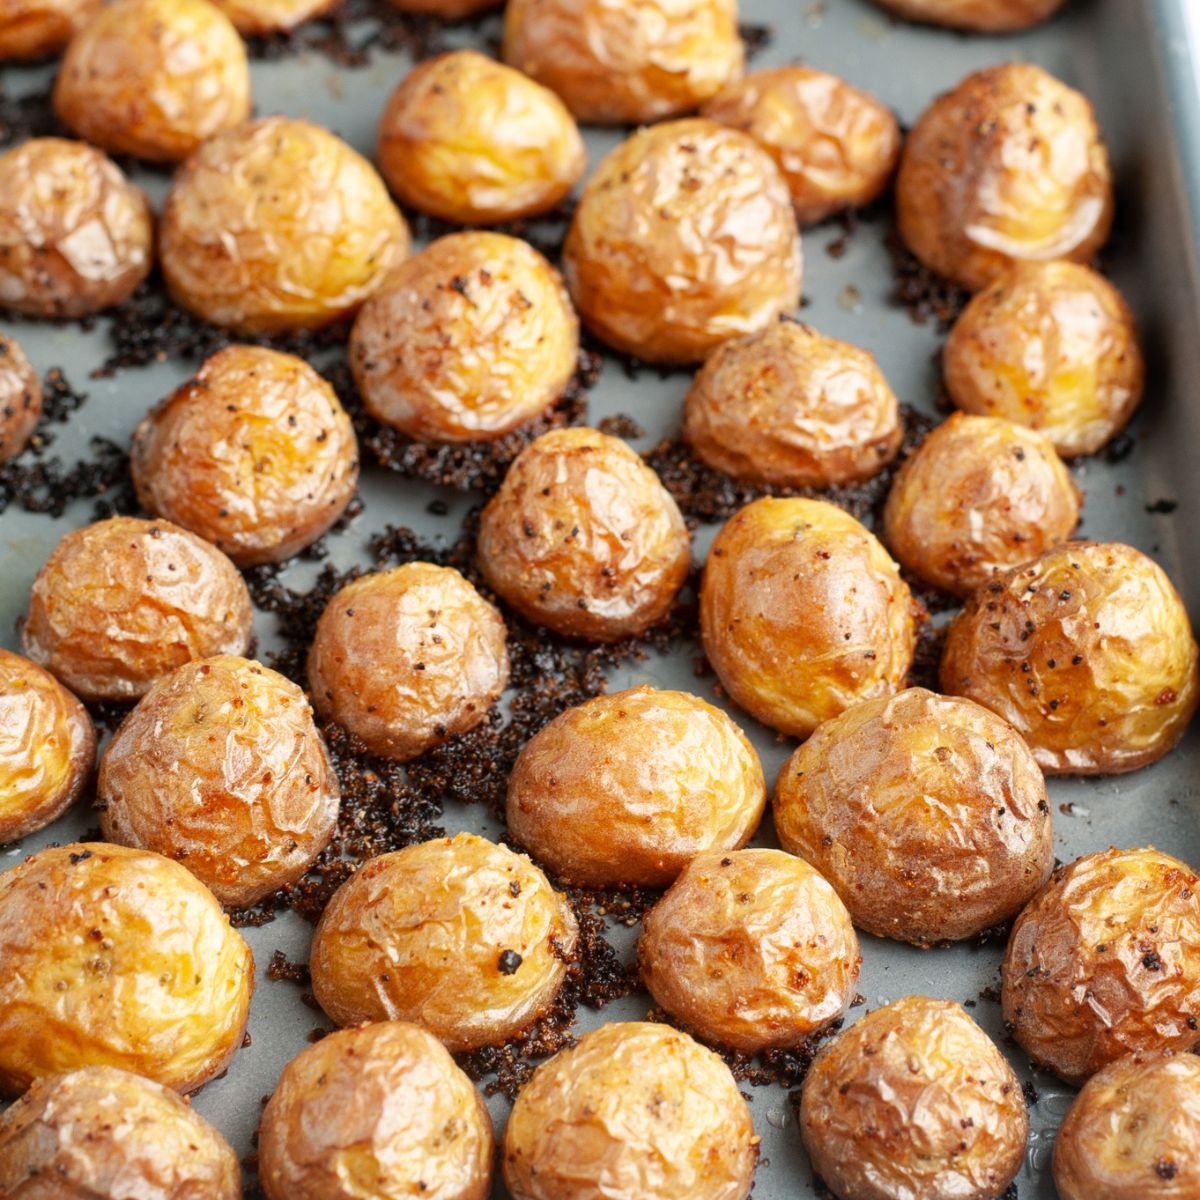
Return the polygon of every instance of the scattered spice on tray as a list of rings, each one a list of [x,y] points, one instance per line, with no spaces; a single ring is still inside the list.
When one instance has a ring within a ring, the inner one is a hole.
[[[768,24],[743,22],[738,24],[738,33],[745,46],[746,57],[748,61],[752,61],[772,44],[776,36],[774,27]]]
[[[897,302],[906,307],[915,324],[924,325],[933,321],[940,331],[947,331],[960,314],[971,296],[967,291],[944,279],[919,262],[904,243],[895,227],[886,234],[885,242],[891,261],[895,285],[893,294]]]
[[[58,136],[70,136],[58,120],[53,110],[51,95],[52,81],[43,88],[16,96],[10,94],[10,90],[4,80],[0,78],[0,149],[35,137]]]

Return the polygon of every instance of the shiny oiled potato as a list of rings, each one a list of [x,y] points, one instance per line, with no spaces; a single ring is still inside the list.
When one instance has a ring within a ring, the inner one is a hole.
[[[58,53],[82,26],[100,9],[103,0],[0,0],[0,61],[39,59]]]
[[[658,887],[671,883],[693,856],[709,849],[729,850],[744,845],[756,830],[766,801],[762,768],[750,743],[725,713],[690,694],[640,687],[595,698],[562,713],[525,745],[513,768],[506,797],[509,833],[563,879],[585,885],[641,884]]]
[[[80,843],[46,849],[0,875],[0,1093],[22,1092],[34,1079],[87,1066],[113,1066],[132,1071],[182,1092],[191,1091],[222,1072],[242,1044],[254,981],[252,952],[224,915],[213,895],[182,866],[154,853],[101,843]]]
[[[540,1067],[518,1096],[505,1131],[503,1147],[503,1178],[514,1200],[690,1200],[745,1200],[751,1189],[759,1149],[749,1110],[729,1069],[720,1058],[682,1033],[658,1023],[611,1023],[585,1034],[573,1048],[564,1050]]]
[[[949,629],[940,668],[941,690],[973,699],[996,712],[1021,733],[1046,773],[1087,775],[1131,771],[1159,759],[1179,741],[1200,699],[1196,642],[1182,601],[1162,568],[1138,550],[1119,543],[1072,542],[1048,552],[1032,562],[1006,572],[974,593]]]
[[[763,329],[800,302],[803,254],[787,187],[770,157],[748,135],[704,119],[688,119],[639,130],[609,153],[586,183],[564,245],[563,266],[568,285],[585,324],[610,346],[651,362],[682,363],[699,361],[724,340]]]
[[[1005,33],[1024,29],[1047,19],[1062,7],[1066,0],[876,0],[880,5],[896,15],[909,20],[929,23],[981,33]]]
[[[415,1021],[456,1051],[504,1042],[523,1032],[551,1007],[563,982],[577,937],[576,919],[566,901],[528,858],[474,835],[465,833],[413,846],[370,860],[336,892],[315,930],[310,963],[314,994],[326,1013],[341,1026],[382,1019]]]
[[[245,36],[259,36],[276,32],[285,32],[313,18],[323,14],[333,7],[336,0],[213,0],[226,14],[240,33]]]
[[[8,461],[24,449],[35,429],[42,413],[43,401],[39,378],[16,341],[0,333],[0,463]]]

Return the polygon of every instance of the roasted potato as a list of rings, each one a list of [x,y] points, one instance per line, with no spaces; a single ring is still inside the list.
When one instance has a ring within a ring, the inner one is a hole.
[[[559,398],[577,366],[579,325],[559,274],[539,252],[519,239],[479,230],[441,237],[397,268],[359,313],[350,340],[350,363],[366,408],[377,419],[416,439],[445,442],[496,438],[539,414]]]
[[[389,0],[391,6],[402,12],[420,15],[428,15],[450,22],[471,18],[498,6],[503,0]]]
[[[937,273],[970,290],[982,289],[1015,261],[1065,259],[1086,263],[1106,241],[1113,217],[1113,189],[1107,153],[1088,98],[1031,63],[1007,63],[975,72],[925,110],[908,136],[902,153],[896,186],[897,221],[902,238],[919,260]]]
[[[799,303],[803,275],[800,241],[786,185],[769,156],[748,135],[703,119],[689,119],[640,129],[606,156],[585,185],[563,248],[563,269],[573,298],[586,326],[612,347],[651,362],[684,363],[699,361],[724,340],[763,329]]]
[[[277,32],[286,32],[309,20],[322,15],[335,5],[336,0],[213,0],[225,13],[243,36],[260,36]]]
[[[502,1176],[514,1200],[681,1200],[745,1200],[751,1189],[759,1149],[749,1110],[725,1062],[684,1034],[659,1023],[611,1023],[584,1034],[573,1048],[563,1050],[539,1068],[517,1098],[504,1135]]]
[[[17,342],[0,333],[0,464],[7,461],[23,451],[34,431],[42,414],[43,402],[40,380]]]
[[[650,467],[622,440],[585,428],[553,430],[532,442],[513,462],[501,486],[482,512],[478,543],[479,564],[490,586],[525,618],[568,636],[609,643],[642,632],[666,617],[691,568],[690,538],[678,507]]]
[[[253,955],[208,890],[181,865],[153,853],[100,843],[79,843],[45,849],[0,876],[0,1093],[18,1094],[35,1079],[88,1066],[114,1066],[138,1073],[181,1092],[192,1091],[224,1070],[242,1043],[254,980]]]
[[[1159,759],[1179,741],[1200,699],[1196,644],[1183,603],[1161,566],[1127,544],[1070,542],[1000,576],[974,593],[949,629],[940,668],[941,690],[977,701],[1000,715],[1022,734],[1046,774],[1114,774],[1133,770]]]
[[[711,849],[728,850],[743,846],[756,831],[765,805],[765,786],[759,758],[745,736],[724,712],[689,694],[642,687],[596,697],[559,715],[525,745],[512,770],[507,793],[507,822],[512,837],[568,882],[596,886],[627,884],[663,886],[673,881],[694,855]]]
[[[913,21],[929,23],[980,33],[1007,33],[1027,28],[1049,18],[1063,6],[1066,0],[875,0],[881,6],[897,16]]]
[[[302,120],[277,116],[251,121],[211,137],[181,167],[168,194],[162,220],[160,251],[164,275],[174,299],[207,321],[244,333],[263,334],[319,327],[354,313],[409,251],[408,227],[373,167],[344,142],[322,128]]]
[[[310,964],[314,994],[326,1013],[341,1026],[369,1020],[406,1020],[421,1024],[455,1052],[503,1042],[523,1032],[550,1008],[560,988],[578,936],[576,922],[569,905],[528,858],[470,833],[419,844],[371,860],[338,889],[319,922],[313,941]]]
[[[449,737],[469,730],[483,721],[507,684],[509,664],[504,623],[499,613],[454,569],[416,562],[355,580],[340,590],[322,612],[309,654],[307,667],[310,692],[317,711],[352,732],[373,753],[400,760],[409,760]]]
[[[0,62],[15,60],[35,60],[57,54],[82,26],[99,11],[104,0],[0,0]]]

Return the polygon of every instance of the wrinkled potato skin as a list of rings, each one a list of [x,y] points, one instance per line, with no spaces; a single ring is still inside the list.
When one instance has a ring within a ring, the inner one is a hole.
[[[286,32],[307,21],[323,14],[333,7],[336,0],[212,0],[228,16],[240,34],[246,37],[259,36],[276,32]]]
[[[1079,541],[1051,550],[1031,563],[1002,574],[973,594],[948,631],[940,669],[941,691],[970,698],[999,714],[1019,731],[1046,774],[1114,774],[1134,770],[1162,757],[1180,740],[1200,698],[1196,644],[1183,603],[1162,568],[1134,548],[1122,544]]]
[[[1029,1121],[1020,1082],[998,1049],[957,1003],[911,995],[865,1015],[825,1047],[805,1078],[799,1117],[803,1141],[815,1171],[841,1200],[995,1200],[1014,1178],[1024,1159]]]
[[[101,151],[85,144],[57,138],[33,138],[0,154],[0,305],[34,318],[79,318],[123,302],[150,273],[154,254],[154,235],[151,211],[145,197]]]
[[[575,1047],[562,1051],[538,1069],[516,1100],[503,1139],[503,1178],[514,1200],[589,1200],[602,1195],[608,1200],[745,1200],[751,1189],[758,1153],[750,1112],[723,1060],[682,1033],[659,1023],[610,1023],[583,1035]]]
[[[46,849],[0,876],[0,1093],[17,1094],[34,1079],[91,1065],[121,1067],[186,1094],[222,1072],[241,1046],[254,983],[253,955],[210,893],[182,866],[153,853],[100,843],[81,843]]]
[[[263,1115],[259,1138],[259,1178],[269,1200],[391,1200],[417,1194],[430,1200],[486,1200],[490,1192],[494,1139],[490,1117],[479,1093],[436,1038],[417,1026],[400,1022],[383,1022],[331,1033],[288,1063]]]
[[[367,410],[378,420],[422,441],[449,442],[496,438],[541,413],[562,394],[578,362],[579,325],[560,275],[545,258],[525,242],[497,233],[470,231],[440,238],[398,267],[362,309],[353,328],[349,349],[352,370]]]
[[[233,345],[212,355],[194,376],[148,413],[135,432],[131,449],[131,471],[141,505],[210,541],[240,566],[282,561],[314,542],[342,516],[353,497],[358,479],[358,448],[353,426],[330,385],[302,359],[261,347]]]
[[[704,119],[689,119],[641,129],[608,153],[585,185],[563,248],[563,269],[572,296],[585,324],[608,345],[649,362],[684,363],[699,361],[724,340],[763,329],[799,304],[802,279],[802,249],[787,187],[767,154],[748,135]]]
[[[639,634],[666,617],[691,568],[690,537],[678,507],[650,467],[622,440],[585,428],[555,430],[536,439],[514,460],[501,486],[482,513],[478,543],[479,564],[490,586],[525,618],[568,636],[606,643]]]
[[[459,224],[492,224],[547,212],[559,204],[582,176],[588,156],[574,119],[557,95],[515,70],[469,49],[441,55],[416,66],[392,93],[380,119],[377,156],[381,172],[401,203]]]
[[[902,687],[916,649],[914,603],[897,567],[875,537],[851,516],[825,501],[762,498],[738,511],[717,535],[705,566],[700,595],[701,636],[705,653],[731,699],[757,719],[784,734],[805,738],[819,725],[860,701],[897,692]]]
[[[38,60],[58,53],[84,24],[88,22],[101,7],[103,0],[0,0],[0,62],[16,60]]]
[[[876,0],[883,8],[904,19],[982,33],[1007,33],[1025,29],[1048,19],[1063,6],[1066,0]]]
[[[540,869],[525,857],[477,836],[465,833],[412,846],[371,860],[337,890],[315,931],[310,963],[314,994],[326,1013],[341,1026],[368,1020],[408,1020],[424,1026],[454,1052],[504,1042],[525,1030],[551,1006],[561,986],[577,935],[576,920],[564,897],[555,892]],[[499,961],[507,950],[522,960],[512,973],[502,972]]]
[[[154,681],[187,662],[220,654],[242,654],[248,647],[252,633],[252,608],[247,586],[231,562],[207,542],[169,522],[117,516],[70,532],[62,538],[33,582],[29,611],[21,632],[25,653],[85,700],[134,700],[144,695]]]
[[[342,724],[373,753],[398,760],[409,760],[449,737],[476,727],[485,717],[506,686],[509,666],[504,623],[499,613],[456,570],[417,562],[355,580],[337,592],[320,617],[308,659],[309,689],[317,712]]]
[[[43,401],[40,380],[17,342],[0,333],[0,463],[8,461],[23,450],[35,430],[42,413]]]
[[[1015,261],[1063,259],[1089,261],[1107,239],[1113,216],[1113,189],[1107,154],[1088,99],[1033,64],[1009,63],[977,71],[926,109],[906,139],[896,183],[897,222],[901,236],[918,259],[933,270],[973,292],[987,285]]]
[[[595,698],[563,712],[526,744],[510,773],[506,816],[511,836],[567,882],[595,886],[633,884],[662,887],[672,882],[692,857],[709,849],[728,850],[743,846],[757,829],[765,804],[765,785],[758,757],[743,733],[724,712],[690,694],[639,687]]]

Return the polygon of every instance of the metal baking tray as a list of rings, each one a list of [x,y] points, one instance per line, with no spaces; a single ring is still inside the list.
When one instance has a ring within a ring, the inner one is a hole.
[[[932,97],[978,67],[1015,58],[1037,61],[1093,98],[1112,154],[1118,186],[1119,224],[1105,261],[1139,317],[1151,367],[1146,403],[1131,428],[1133,451],[1118,462],[1090,458],[1074,469],[1086,494],[1085,535],[1129,541],[1161,561],[1184,593],[1194,622],[1200,620],[1200,473],[1200,408],[1192,394],[1200,371],[1200,87],[1200,16],[1190,0],[1072,0],[1060,16],[1037,30],[1007,38],[980,38],[893,23],[867,0],[742,0],[744,21],[774,26],[774,38],[753,61],[754,68],[802,59],[875,91],[909,125]],[[849,237],[835,224],[807,234],[804,319],[823,331],[871,349],[903,402],[936,412],[938,328],[916,322],[893,298],[894,277],[885,243],[887,216],[860,225]],[[1049,1165],[1053,1136],[1073,1093],[1048,1075],[1032,1072],[1018,1048],[1005,1040],[998,1003],[986,998],[998,977],[1002,942],[922,951],[864,936],[860,1005],[847,1019],[904,994],[923,993],[962,1001],[1036,1089],[1027,1159],[1016,1183],[1022,1200],[1053,1196]],[[1152,844],[1200,865],[1200,727],[1198,722],[1182,746],[1156,766],[1119,779],[1052,781],[1056,853],[1064,861],[1107,847]],[[319,1020],[294,985],[265,978],[273,950],[305,961],[311,928],[287,912],[270,924],[244,931],[256,954],[259,978],[250,1019],[251,1042],[225,1075],[195,1096],[195,1108],[221,1128],[241,1155],[249,1152],[264,1098]],[[67,461],[87,456],[89,439],[99,435],[124,445],[143,412],[190,373],[190,365],[176,360],[90,379],[108,351],[102,320],[93,329],[21,323],[8,326],[40,371],[58,365],[89,400],[56,434],[52,452]],[[256,110],[304,116],[326,125],[369,155],[383,99],[409,66],[404,54],[379,51],[366,66],[348,70],[319,53],[253,62]],[[389,523],[410,525],[425,537],[451,541],[474,499],[368,469],[361,489],[366,511],[329,542],[331,562],[367,565],[366,538]],[[35,573],[63,532],[91,520],[91,502],[78,502],[57,520],[11,508],[0,517],[0,643],[18,649],[15,629]],[[786,1093],[780,1086],[745,1086],[763,1144],[755,1194],[764,1199],[817,1196]],[[612,413],[631,414],[646,432],[635,444],[644,449],[676,428],[689,376],[644,370],[632,378],[611,360],[590,397],[591,424]],[[712,679],[697,679],[690,648],[615,671],[612,686],[638,681],[712,694]],[[80,808],[22,843],[0,850],[0,870],[51,841],[70,841],[95,824],[93,814]],[[791,746],[737,713],[773,779]],[[579,1028],[640,1016],[650,1002],[640,993],[596,1012],[581,1008]],[[449,806],[444,825],[497,835],[498,829],[482,807]],[[449,45],[494,45],[500,18],[445,32]],[[3,84],[12,96],[45,86],[48,68],[5,70]],[[593,163],[620,137],[615,131],[587,133]],[[303,587],[317,567],[298,561],[285,570],[283,581]],[[157,201],[167,186],[164,174],[135,174]],[[272,648],[272,617],[259,614],[259,653]],[[701,562],[716,526],[700,527],[693,552]],[[498,1095],[488,1101],[500,1134],[508,1104]],[[635,932],[617,927],[612,940],[629,952]],[[769,819],[757,841],[771,844]]]

